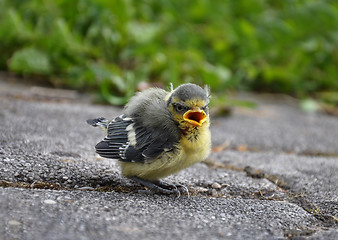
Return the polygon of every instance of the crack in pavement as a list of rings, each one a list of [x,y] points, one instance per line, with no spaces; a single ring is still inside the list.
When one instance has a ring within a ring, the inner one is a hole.
[[[191,196],[218,197],[226,198],[239,197],[247,199],[269,200],[276,201],[287,201],[297,205],[316,218],[320,222],[321,230],[326,230],[331,227],[337,227],[338,220],[333,216],[323,214],[317,206],[308,200],[305,194],[298,193],[279,176],[275,175],[253,168],[249,166],[242,168],[236,166],[219,163],[208,160],[205,164],[210,168],[214,169],[219,168],[240,172],[245,172],[250,177],[260,179],[266,179],[275,185],[279,191],[286,193],[288,197],[275,196],[273,191],[270,191],[265,189],[254,192],[247,192],[242,189],[230,189],[230,194],[221,193],[218,195],[213,192],[215,186],[208,186],[207,191],[199,191],[198,187],[190,186],[189,193],[190,191]],[[11,182],[3,180],[0,180],[0,187],[7,187],[31,189],[71,190],[86,191],[111,192],[112,191],[123,193],[140,192],[140,190],[145,189],[141,186],[133,185],[124,185],[107,183],[96,188],[90,187],[84,187],[76,188],[67,186],[63,186],[63,184],[47,182],[35,182],[31,183],[23,182]],[[295,229],[285,229],[284,234],[284,238],[293,239],[302,237],[311,236],[319,230],[318,226],[311,229],[305,228]],[[225,185],[220,188],[229,187]]]
[[[227,151],[247,152],[254,152],[252,153],[259,152],[267,152],[272,149],[260,149],[259,147],[249,146],[245,144],[233,144],[232,145],[230,141],[225,141],[225,142],[216,146],[212,148],[212,152],[223,152],[229,150]],[[312,151],[307,150],[307,151],[296,152],[284,149],[279,152],[287,154],[293,154],[297,156],[323,157],[330,158],[338,157],[338,152],[332,151],[330,152]]]
[[[259,169],[256,169],[250,166],[242,167],[222,163],[213,161],[209,159],[204,162],[209,168],[214,169],[220,168],[240,172],[245,172],[247,176],[254,178],[261,179],[266,179],[272,183],[277,187],[277,190],[281,191],[286,194],[287,197],[281,199],[272,197],[268,198],[264,198],[264,192],[260,192],[260,194],[256,194],[256,199],[262,199],[259,196],[263,197],[263,199],[267,200],[281,201],[282,200],[295,204],[303,209],[317,219],[322,227],[322,231],[332,227],[337,228],[338,224],[338,220],[335,216],[323,213],[318,206],[317,206],[308,199],[305,193],[300,193],[289,184],[288,185],[287,181],[280,176],[273,174],[268,173]],[[289,239],[293,239],[299,237],[309,236],[314,234],[318,230],[314,229],[300,229],[296,230],[285,230],[284,236]]]
[[[309,213],[322,222],[324,227],[337,227],[338,223],[337,219],[331,215],[327,215],[323,214],[319,207],[310,201],[308,199],[305,193],[300,193],[294,189],[285,181],[279,176],[272,174],[247,166],[244,169],[248,176],[255,178],[264,178],[268,180],[283,190],[287,192],[290,198],[288,201],[295,204],[299,206]]]

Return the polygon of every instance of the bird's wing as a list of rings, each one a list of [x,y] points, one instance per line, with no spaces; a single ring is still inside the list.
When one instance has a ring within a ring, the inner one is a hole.
[[[175,144],[178,140],[177,137],[173,137],[162,129],[156,128],[148,129],[134,119],[123,115],[111,121],[108,125],[107,135],[104,139],[96,145],[96,151],[101,157],[116,159],[125,162],[148,162],[154,159],[162,153],[164,152],[173,150]]]

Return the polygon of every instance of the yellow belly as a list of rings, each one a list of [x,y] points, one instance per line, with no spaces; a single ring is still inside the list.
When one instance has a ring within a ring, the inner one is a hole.
[[[131,177],[135,176],[147,180],[154,180],[166,177],[192,165],[205,159],[210,153],[211,145],[210,132],[207,127],[200,132],[198,140],[192,142],[187,139],[189,138],[183,137],[178,145],[176,150],[162,154],[156,159],[148,163],[133,163],[121,162],[121,166],[122,174],[127,177]]]

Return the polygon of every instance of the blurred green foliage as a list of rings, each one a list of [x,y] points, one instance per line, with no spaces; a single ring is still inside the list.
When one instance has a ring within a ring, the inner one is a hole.
[[[0,0],[0,69],[26,75],[42,75],[55,86],[95,91],[106,101],[115,104],[123,104],[134,92],[140,82],[159,82],[167,86],[171,82],[176,86],[184,82],[194,82],[198,84],[208,84],[215,93],[222,93],[226,90],[249,90],[288,93],[302,98],[320,91],[338,91],[338,2],[334,0],[190,0],[183,1],[175,0],[70,0]]]

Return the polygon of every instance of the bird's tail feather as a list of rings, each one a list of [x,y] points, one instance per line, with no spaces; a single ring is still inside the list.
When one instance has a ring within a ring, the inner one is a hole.
[[[106,119],[102,117],[99,118],[92,119],[88,119],[87,122],[87,123],[92,126],[97,127],[97,126],[101,127],[106,130],[108,126],[109,121]]]

